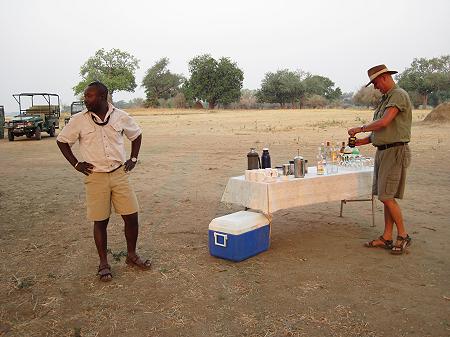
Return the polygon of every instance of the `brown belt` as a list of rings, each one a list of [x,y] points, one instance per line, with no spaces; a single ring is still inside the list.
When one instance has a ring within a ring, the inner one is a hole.
[[[381,145],[374,145],[378,148],[377,149],[381,151],[392,147],[401,146],[408,144],[410,142],[396,142],[394,143],[387,144]]]

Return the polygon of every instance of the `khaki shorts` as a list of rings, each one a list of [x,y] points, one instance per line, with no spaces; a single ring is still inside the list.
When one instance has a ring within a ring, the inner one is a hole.
[[[406,143],[405,145],[393,147],[383,150],[377,150],[375,157],[374,174],[373,179],[372,194],[377,195],[379,200],[386,200],[396,198],[401,199],[403,198],[406,182],[406,173],[411,161],[411,155],[409,147]]]
[[[113,204],[116,213],[122,215],[128,215],[138,212],[139,207],[136,196],[129,182],[129,174],[124,171],[123,166],[115,171],[110,173],[94,172],[85,177],[86,200],[87,208],[87,219],[94,221],[101,221],[109,218],[111,213],[111,203]]]

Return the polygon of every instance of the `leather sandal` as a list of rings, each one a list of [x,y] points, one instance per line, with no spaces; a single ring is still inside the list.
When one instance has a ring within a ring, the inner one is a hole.
[[[387,240],[382,236],[378,237],[380,238],[365,243],[364,246],[370,248],[377,248],[392,249],[393,245],[393,241],[391,240]],[[379,243],[375,244],[376,241],[382,241],[382,244]]]
[[[133,257],[127,256],[125,262],[126,264],[130,266],[137,267],[143,270],[147,270],[151,268],[151,261],[147,259],[145,260],[141,259],[138,255],[136,255]]]
[[[103,265],[99,265],[98,270],[99,280],[104,282],[108,282],[112,280],[112,277],[111,268],[109,264],[105,264]]]
[[[407,234],[406,237],[398,236],[397,237],[397,241],[395,245],[391,248],[391,253],[395,255],[400,255],[404,253],[407,247],[408,247],[411,245],[411,241],[412,241],[411,237]]]

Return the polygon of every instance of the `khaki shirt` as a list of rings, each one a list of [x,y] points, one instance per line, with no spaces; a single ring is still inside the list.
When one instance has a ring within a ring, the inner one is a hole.
[[[131,141],[135,140],[141,134],[141,130],[130,115],[126,112],[116,108],[109,103],[109,109],[106,115],[105,119],[110,118],[108,124],[101,126],[94,123],[92,116],[96,119],[97,122],[102,122],[95,113],[85,110],[72,116],[69,122],[58,135],[57,140],[64,143],[68,143],[72,147],[78,140],[80,147],[80,151],[84,161],[88,162],[94,165],[93,172],[109,172],[123,164],[126,160],[126,157],[123,134]]]
[[[412,113],[412,105],[408,93],[396,85],[390,90],[390,91],[383,95],[379,104],[374,113],[373,120],[378,120],[382,118],[386,110],[391,107],[397,107],[399,111],[395,118],[391,122],[391,123],[381,130],[372,132],[371,137],[372,144],[376,146],[398,142],[409,142],[411,135]]]

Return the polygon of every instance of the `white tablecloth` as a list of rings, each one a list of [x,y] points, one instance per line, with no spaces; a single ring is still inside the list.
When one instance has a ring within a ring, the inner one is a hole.
[[[244,176],[233,177],[229,179],[222,197],[222,202],[236,204],[252,209],[259,210],[266,214],[271,214],[278,210],[294,207],[332,201],[347,200],[363,197],[370,197],[372,192],[372,187],[373,167],[367,167],[360,169],[340,168],[338,173],[326,175],[317,175],[315,167],[308,167],[309,173],[303,178],[293,178],[283,182],[280,178],[275,182],[267,183],[246,181]]]

